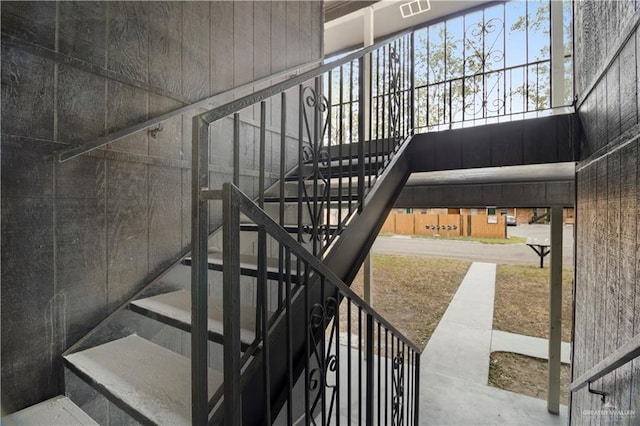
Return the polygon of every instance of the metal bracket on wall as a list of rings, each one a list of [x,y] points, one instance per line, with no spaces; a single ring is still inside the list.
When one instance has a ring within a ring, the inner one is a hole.
[[[589,382],[588,385],[588,392],[592,394],[596,394],[600,396],[601,398],[601,402],[604,403],[605,403],[605,399],[607,395],[607,393],[603,391],[600,391],[592,389],[592,382]]]
[[[151,128],[148,131],[151,137],[152,137],[155,139],[157,137],[158,133],[162,132],[164,129],[162,122],[155,126],[157,127]]]

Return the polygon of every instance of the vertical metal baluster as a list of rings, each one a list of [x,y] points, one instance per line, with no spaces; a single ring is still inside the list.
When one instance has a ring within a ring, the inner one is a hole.
[[[256,322],[256,328],[260,330],[262,339],[263,377],[263,381],[265,400],[265,419],[271,420],[270,358],[270,354],[268,332],[268,317],[267,264],[266,257],[267,253],[267,237],[265,227],[261,225],[258,228],[257,284],[258,303],[256,305],[256,310],[260,316]],[[265,174],[266,138],[266,101],[261,101],[260,106],[259,168],[258,187],[258,205],[264,210]]]
[[[321,141],[319,140],[320,114],[319,106],[321,95],[320,90],[319,77],[316,77],[314,81],[314,88],[316,96],[316,104],[314,105],[313,124],[313,139],[312,143],[313,157],[313,202],[312,225],[313,223],[312,234],[312,251],[315,257],[318,253],[319,233],[319,228],[321,219],[321,215],[318,209],[318,197],[319,199],[318,185],[319,155]]]
[[[299,95],[298,104],[299,108],[298,121],[298,167],[297,216],[297,228],[298,226],[297,238],[298,242],[303,243],[303,212],[304,206],[303,195],[303,191],[305,168],[303,153],[304,123],[304,88],[302,84],[299,87]],[[298,278],[298,283],[301,283],[302,265],[300,260],[296,258],[296,271]]]
[[[306,336],[305,353],[305,361],[306,365],[305,374],[305,411],[306,425],[309,426],[311,423],[311,418],[312,414],[310,409],[311,407],[310,382],[310,377],[311,367],[310,363],[311,357],[311,326],[312,328],[310,317],[311,312],[310,295],[308,277],[308,266],[305,261],[304,267],[305,273],[304,290],[305,302],[304,300],[305,310],[304,308],[305,316],[305,332]],[[297,275],[300,275],[299,270]]]
[[[411,424],[415,423],[414,422],[414,411],[413,407],[414,407],[416,403],[415,398],[415,351],[411,350],[410,360],[411,374],[411,412],[410,410],[411,416]]]
[[[408,111],[406,109],[405,94],[406,96],[404,82],[406,74],[406,70],[405,69],[406,63],[405,59],[406,55],[406,46],[405,37],[402,37],[399,41],[400,46],[399,61],[399,69],[398,90],[399,94],[398,97],[400,100],[400,109],[401,113],[399,116],[399,123],[398,132],[399,136],[398,140],[401,140],[405,133],[405,118]],[[398,142],[396,140],[396,145]]]
[[[208,200],[200,200],[200,189],[209,187],[209,174],[208,170],[209,156],[209,125],[198,116],[193,118],[192,163],[192,256],[191,279],[191,302],[193,307],[191,317],[191,366],[192,418],[194,423],[201,424],[206,424],[208,417],[208,385],[207,381],[208,335],[207,325],[208,281],[208,231],[209,209]],[[229,389],[230,393],[236,389]],[[225,395],[228,390],[225,386]]]
[[[351,416],[352,410],[351,406],[352,386],[352,362],[351,351],[352,353],[351,342],[352,329],[351,322],[351,299],[347,299],[347,314],[346,312],[347,320],[347,420],[347,424],[351,426]]]
[[[340,344],[339,340],[340,334],[340,304],[337,304],[335,312],[334,322],[335,332],[335,346],[336,368],[336,392],[335,399],[336,407],[335,411],[336,415],[336,426],[340,426],[340,391],[341,385],[340,378],[341,380],[340,369]],[[340,294],[336,291],[336,300],[340,302]]]
[[[362,307],[358,305],[358,424],[362,426],[362,403],[363,399],[362,388],[362,360],[363,356],[362,339]]]
[[[388,61],[386,52],[388,44],[382,47],[382,91],[379,95],[382,99],[382,107],[381,111],[382,115],[381,137],[382,163],[386,165],[386,133],[385,129],[387,112],[386,107],[387,78],[386,74],[387,72],[387,61]]]
[[[466,28],[466,15],[463,15],[462,18],[463,31],[462,46],[463,44],[462,52],[463,56],[462,69],[462,102],[461,117],[461,121],[464,122],[465,120],[465,106],[466,98],[465,100],[466,92],[466,78],[465,80],[466,72]]]
[[[388,342],[389,332],[385,327],[385,398],[385,426],[388,425],[389,415],[389,402],[388,398],[389,386],[389,359],[388,355],[389,341]]]
[[[327,369],[326,354],[326,337],[325,332],[327,325],[326,321],[327,319],[326,311],[327,307],[327,301],[325,292],[326,288],[326,278],[322,275],[320,279],[321,291],[322,316],[321,330],[319,330],[320,348],[321,353],[320,360],[321,365],[320,366],[322,374],[320,381],[321,404],[322,418],[322,425],[327,425],[326,384]]]
[[[414,398],[413,400],[414,392],[414,384],[413,380],[414,374],[414,367],[413,360],[414,354],[413,350],[409,349],[408,352],[409,361],[408,362],[408,370],[410,373],[408,376],[409,405],[408,412],[408,423],[411,424],[413,423],[413,410]]]
[[[332,71],[328,71],[328,88],[329,110],[326,136],[328,157],[328,175],[327,182],[324,184],[327,186],[326,190],[327,196],[325,232],[327,233],[323,239],[325,246],[329,244],[332,235],[331,232],[331,217],[332,195],[331,191],[332,171],[331,165],[333,157],[331,149],[332,121],[331,109],[332,89]]]
[[[374,381],[374,350],[373,346],[374,340],[374,331],[373,316],[368,312],[366,318],[367,319],[366,330],[366,407],[366,422],[367,426],[372,426],[374,423],[373,415],[374,411],[373,408],[374,392],[375,388]]]
[[[240,161],[240,114],[235,112],[234,117],[234,133],[233,156],[233,184],[238,187],[240,187],[239,178],[240,180],[240,169],[239,165]]]
[[[407,388],[408,368],[405,372],[403,364],[403,369],[404,373],[402,379],[402,387],[403,391],[402,395],[403,407],[403,417],[407,420],[408,418],[406,413],[408,412]],[[402,346],[402,360],[404,364],[407,360],[405,351],[406,347],[405,343],[403,341]]]
[[[367,178],[368,182],[367,187],[370,188],[371,184],[372,165],[371,161],[372,147],[371,139],[372,130],[371,132],[372,124],[372,76],[373,78],[372,69],[373,67],[372,54],[370,53],[366,55],[370,58],[366,63],[368,64],[368,70],[366,70],[368,74],[368,91],[363,87],[363,93],[369,97],[366,103],[368,109],[364,113],[368,118],[365,138],[367,143],[367,162],[368,174]],[[365,140],[362,141],[364,144]]]
[[[430,63],[430,39],[429,32],[427,29],[426,33],[427,39],[426,44],[427,42],[427,54],[426,58],[427,66],[426,81],[427,79],[426,88],[426,119],[425,124],[427,133],[429,131],[430,117],[429,109],[430,107],[431,84],[430,79],[430,72],[431,68]]]
[[[338,185],[338,229],[342,229],[342,204],[343,182],[342,183],[343,175],[343,155],[344,133],[344,124],[343,119],[344,107],[343,97],[344,93],[343,91],[344,85],[343,64],[340,68],[339,104],[339,129],[338,152],[338,174],[339,178]]]
[[[280,162],[279,201],[279,224],[284,227],[285,223],[285,206],[284,202],[285,192],[285,176],[286,170],[285,166],[286,158],[286,92],[281,92],[281,107],[280,142]],[[284,255],[284,246],[279,244],[279,260],[278,264],[279,270],[278,295],[278,310],[282,309],[283,291],[283,282],[282,275],[284,267],[283,263]]]
[[[539,110],[539,93],[540,89],[539,84],[539,63],[536,63],[536,92],[535,103],[536,101],[535,109],[536,111]]]
[[[411,385],[412,381],[412,373],[413,373],[411,360],[412,354],[410,349],[407,344],[407,372],[405,381],[406,381],[407,404],[406,413],[406,421],[407,425],[411,425],[411,418],[412,396],[412,389]]]
[[[223,304],[225,308],[223,313],[224,355],[224,402],[225,424],[241,425],[242,408],[240,377],[240,288],[238,284],[240,280],[240,262],[239,258],[240,248],[240,215],[239,206],[234,187],[227,183],[223,187],[223,239],[224,243],[223,254]],[[207,320],[205,316],[204,327],[206,345]],[[201,374],[206,382],[206,368]],[[205,400],[205,410],[208,408]],[[205,399],[209,394],[205,393]]]
[[[529,87],[529,74],[528,65],[526,65],[523,69],[523,81],[525,81],[525,96],[523,96],[523,113],[529,112],[528,111]]]
[[[420,354],[416,353],[414,366],[415,372],[414,371],[415,379],[414,377],[415,382],[414,391],[414,424],[417,425],[419,424],[419,405],[420,397],[419,399],[420,379]]]
[[[381,364],[382,360],[381,355],[381,326],[380,322],[377,322],[377,356],[378,360],[377,365],[377,400],[378,404],[377,409],[377,423],[381,424],[381,389],[382,376],[381,375]]]
[[[380,88],[380,49],[377,49],[376,52],[376,109],[375,139],[376,167],[376,176],[378,176],[380,171],[380,137],[379,133],[380,113],[380,97],[381,93]]]
[[[394,341],[396,340],[393,334],[391,334],[391,381],[390,379],[391,385],[391,421],[394,426],[396,424],[395,419],[396,414],[395,407],[396,398],[395,379],[395,357],[396,357]]]
[[[364,57],[359,57],[359,77],[358,75],[359,84],[358,88],[359,90],[358,127],[358,204],[358,211],[362,212],[364,205],[364,197],[365,173],[364,154],[365,134],[364,121],[366,112],[364,106],[364,98],[365,94],[364,87],[364,76],[365,70],[364,61]]]
[[[354,60],[349,63],[350,67],[349,88],[349,166],[348,170],[349,178],[349,193],[348,191],[349,214],[353,213],[352,212],[352,203],[353,199],[352,195],[353,183],[352,179],[353,175],[353,107],[353,68]]]
[[[287,353],[287,383],[288,387],[287,392],[287,424],[293,424],[293,389],[294,385],[293,368],[293,357],[292,336],[293,328],[291,312],[292,307],[291,290],[291,250],[287,248],[285,254],[286,276],[285,287],[286,309],[285,313],[286,317],[287,331],[286,349]]]

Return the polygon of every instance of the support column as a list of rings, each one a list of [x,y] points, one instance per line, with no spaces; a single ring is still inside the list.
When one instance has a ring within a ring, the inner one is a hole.
[[[561,322],[562,306],[562,242],[563,210],[562,206],[553,206],[550,213],[551,223],[551,242],[550,301],[549,356],[548,369],[548,394],[547,407],[549,412],[553,414],[559,414],[560,396],[561,345],[561,332],[562,326]]]
[[[565,102],[564,96],[565,90],[564,67],[564,48],[563,25],[563,1],[551,1],[550,11],[551,17],[551,83],[551,108],[564,106]]]

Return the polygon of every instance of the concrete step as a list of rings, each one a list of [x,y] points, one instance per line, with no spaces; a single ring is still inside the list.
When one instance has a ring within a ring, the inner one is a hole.
[[[129,304],[129,309],[135,312],[187,332],[191,332],[191,292],[180,290],[134,301]],[[215,298],[208,298],[208,336],[211,341],[223,343],[223,300]],[[253,341],[255,337],[255,307],[241,307],[240,339],[244,351]]]
[[[143,424],[172,425],[191,425],[191,372],[189,359],[148,341],[136,335],[131,335],[93,348],[65,356],[64,360],[68,368],[104,395],[115,404]],[[208,385],[209,397],[221,386],[223,379],[222,373],[209,369],[208,376]]]
[[[0,420],[0,424],[4,426],[11,426],[15,425],[28,426],[55,425],[60,426],[75,426],[79,425],[88,426],[99,425],[66,396],[57,396],[50,399],[24,409],[5,417]]]

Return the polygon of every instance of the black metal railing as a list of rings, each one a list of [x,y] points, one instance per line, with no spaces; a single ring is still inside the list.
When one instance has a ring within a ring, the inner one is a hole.
[[[384,418],[396,424],[416,423],[419,350],[356,295],[322,263],[349,224],[366,208],[365,198],[412,131],[412,36],[407,32],[195,117],[193,136],[192,212],[192,384],[193,424],[217,423],[238,424],[250,412],[240,402],[248,387],[259,393],[260,418],[270,424],[284,406],[288,422],[302,415],[308,424],[340,422],[341,413],[350,418],[354,412],[369,424]],[[221,208],[223,220],[224,387],[209,399],[206,378],[208,356],[207,337],[207,297],[210,215],[220,216]],[[240,299],[252,298],[251,306],[255,309],[255,336],[252,342],[242,341],[239,326]],[[222,154],[232,152],[224,158],[231,182],[224,192],[212,188],[210,167]],[[327,374],[339,366],[341,357],[348,360],[345,369],[361,378],[327,386]],[[254,264],[254,283],[247,297],[240,286],[242,272],[248,270],[247,255]],[[298,412],[292,397],[294,386],[304,386],[303,412]],[[341,333],[349,343],[359,341],[355,350],[338,344]],[[341,300],[349,313],[357,311],[358,317],[338,313]],[[350,105],[333,108],[331,100],[337,97]],[[294,335],[287,341],[278,340],[283,328]],[[345,331],[340,332],[340,318],[348,318]],[[304,336],[299,333],[300,318],[305,318]],[[251,386],[259,375],[259,392]],[[355,335],[350,325],[358,324],[360,331]],[[210,203],[225,198],[222,207]],[[302,374],[305,384],[293,384]]]
[[[551,106],[550,88],[548,81],[550,66],[550,60],[543,60],[493,71],[482,72],[462,77],[449,79],[415,87],[416,106],[416,131],[440,130],[454,128],[468,123],[477,122],[483,123],[506,117],[520,116],[524,117],[528,114],[549,110]]]
[[[267,299],[263,300],[258,310],[262,313],[263,324],[267,324],[256,337],[253,348],[260,344],[261,353],[253,362],[262,362],[265,398],[264,419],[273,419],[277,413],[272,412],[269,377],[270,354],[283,355],[283,351],[271,348],[268,334],[280,319],[285,325],[286,392],[282,418],[290,425],[304,417],[306,424],[340,424],[341,420],[349,424],[418,424],[420,350],[351,289],[316,257],[303,247],[284,229],[235,185],[227,183],[213,195],[222,199],[224,207],[224,223],[225,359],[224,424],[240,424],[243,415],[242,396],[244,381],[240,374],[255,353],[247,351],[242,355],[240,349],[240,290],[237,284],[240,279],[240,234],[238,226],[241,212],[261,228],[264,235],[276,240],[284,252],[284,269],[281,276],[285,279],[284,305],[279,316],[267,321]],[[266,295],[268,285],[266,257],[266,246],[263,242],[258,254],[258,285]],[[304,409],[296,414],[294,360],[300,352],[304,361],[299,401]],[[296,297],[304,301],[304,326],[293,323],[294,301]],[[302,339],[296,339],[295,332],[304,335]]]

